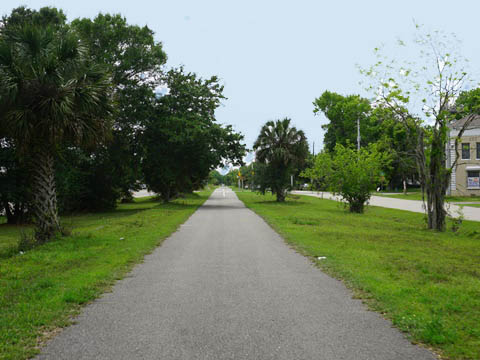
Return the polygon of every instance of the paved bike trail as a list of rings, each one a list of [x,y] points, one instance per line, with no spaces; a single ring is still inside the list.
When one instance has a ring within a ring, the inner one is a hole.
[[[226,188],[216,189],[208,201],[176,232],[131,272],[129,276],[117,283],[112,291],[86,307],[73,325],[65,329],[44,348],[38,359],[219,359],[273,359],[277,360],[322,359],[390,360],[401,359],[436,359],[428,350],[413,345],[377,313],[366,310],[360,301],[352,299],[351,294],[342,283],[326,275],[286,245],[281,237],[258,216],[243,205],[232,191]]]

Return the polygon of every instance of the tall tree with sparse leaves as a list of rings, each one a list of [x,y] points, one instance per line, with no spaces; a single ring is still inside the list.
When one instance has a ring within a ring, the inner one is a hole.
[[[464,108],[462,116],[466,116],[466,120],[463,124],[455,141],[456,158],[448,168],[446,162],[446,148],[449,141],[449,125],[455,118],[455,101],[469,80],[465,66],[466,60],[454,50],[457,44],[454,35],[447,35],[441,32],[425,33],[421,26],[417,26],[417,32],[412,44],[418,52],[416,59],[391,59],[384,55],[381,48],[375,49],[378,59],[374,66],[360,71],[372,80],[367,89],[374,93],[376,103],[391,109],[400,123],[402,123],[407,132],[408,137],[416,137],[415,146],[415,156],[419,179],[424,197],[429,229],[445,231],[447,211],[444,206],[446,192],[450,179],[451,171],[457,164],[459,149],[458,145],[461,137],[470,124],[475,114],[479,112],[479,108]],[[397,41],[400,48],[407,46],[407,42]]]

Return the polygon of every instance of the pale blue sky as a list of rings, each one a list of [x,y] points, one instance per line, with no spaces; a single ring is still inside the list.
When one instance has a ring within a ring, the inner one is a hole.
[[[463,42],[463,54],[470,59],[474,72],[480,64],[480,43],[478,39],[478,15],[480,11],[480,1],[460,1],[429,0],[421,1],[308,1],[304,0],[290,1],[273,0],[266,1],[190,0],[163,1],[81,0],[41,0],[23,1],[1,0],[0,13],[5,14],[21,4],[31,7],[55,6],[63,9],[70,20],[79,17],[94,17],[98,12],[121,13],[132,23],[148,26],[155,31],[157,40],[162,41],[169,58],[168,66],[185,65],[186,69],[204,76],[218,75],[225,86],[225,95],[229,98],[217,112],[218,121],[232,124],[245,135],[247,145],[251,147],[263,123],[268,120],[289,116],[297,127],[305,131],[310,143],[315,141],[316,153],[320,149],[323,137],[321,126],[326,120],[321,116],[314,116],[312,101],[327,89],[344,94],[363,93],[358,83],[361,78],[355,65],[360,64],[366,66],[374,62],[373,48],[383,43],[394,43],[398,37],[410,39],[414,31],[413,19],[429,28],[455,33]]]

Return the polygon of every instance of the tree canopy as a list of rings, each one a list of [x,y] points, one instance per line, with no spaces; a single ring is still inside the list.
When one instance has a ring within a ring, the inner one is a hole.
[[[465,67],[466,60],[456,50],[456,39],[452,35],[437,31],[432,33],[426,32],[417,24],[415,40],[409,44],[405,41],[397,42],[400,47],[410,46],[412,51],[416,51],[416,62],[406,59],[390,59],[383,55],[380,49],[376,49],[378,60],[372,67],[361,70],[371,81],[367,88],[372,92],[376,102],[390,109],[408,133],[408,137],[415,137],[415,156],[420,184],[426,199],[425,205],[428,219],[428,228],[441,231],[445,231],[447,211],[444,206],[445,195],[450,179],[451,170],[457,163],[456,159],[447,167],[445,150],[448,142],[449,124],[455,117],[452,106],[469,80]],[[458,154],[458,143],[473,117],[471,111],[455,141],[455,148]]]
[[[356,143],[357,135],[357,120],[360,120],[362,145],[366,145],[374,141],[376,136],[375,130],[369,123],[370,118],[368,116],[371,111],[370,101],[357,95],[344,96],[330,91],[325,91],[321,96],[314,101],[314,113],[323,112],[329,121],[327,124],[322,125],[322,129],[325,130],[324,141],[324,148],[329,151],[333,151],[337,143],[345,146],[350,143],[351,144]]]
[[[153,31],[146,26],[131,25],[122,15],[100,14],[93,19],[81,18],[68,23],[63,12],[55,8],[43,8],[37,11],[20,6],[0,21],[0,185],[0,204],[11,222],[27,220],[32,212],[37,225],[37,239],[47,241],[60,227],[57,211],[101,210],[114,208],[119,199],[130,200],[133,192],[145,183],[167,200],[181,192],[189,192],[202,186],[208,179],[210,171],[229,162],[240,165],[245,149],[242,136],[229,125],[218,124],[214,112],[223,99],[223,87],[215,75],[205,80],[183,69],[164,69],[167,58],[161,42],[155,40]],[[168,91],[160,97],[159,87]]]
[[[324,137],[324,147],[326,151],[333,152],[337,144],[347,147],[357,145],[357,119],[360,123],[361,147],[375,143],[379,144],[379,149],[392,154],[393,160],[383,170],[391,188],[398,188],[408,180],[415,180],[417,176],[417,170],[414,155],[416,136],[410,136],[400,122],[396,113],[391,109],[380,104],[373,106],[368,99],[362,98],[358,95],[349,95],[345,96],[327,91],[314,101],[314,113],[323,112],[329,121],[321,127],[326,131]]]
[[[341,144],[337,144],[333,152],[324,151],[317,155],[315,159],[314,166],[306,170],[303,175],[321,182],[325,184],[327,190],[331,190],[333,194],[341,196],[348,206],[350,212],[363,213],[365,204],[369,201],[372,191],[383,182],[383,173],[382,168],[388,165],[391,160],[391,155],[387,152],[378,151],[378,144],[372,144],[367,147],[363,147],[359,151],[350,147],[345,147]]]
[[[262,173],[260,184],[263,193],[269,188],[277,196],[277,201],[285,201],[286,191],[291,176],[295,174],[304,164],[309,153],[307,140],[303,131],[291,126],[291,121],[288,117],[281,120],[269,121],[264,124],[257,139],[254,144],[254,149],[256,152],[256,158],[259,163],[265,165],[263,169],[259,170],[259,177]]]
[[[215,117],[215,111],[223,98],[223,88],[215,76],[205,80],[200,78],[195,74],[185,72],[183,68],[169,70],[165,76],[165,84],[169,90],[168,94],[160,97],[156,100],[154,112],[146,124],[142,139],[145,153],[142,163],[145,182],[149,188],[159,194],[166,201],[182,190],[191,191],[197,188],[208,179],[210,171],[229,161],[235,164],[241,164],[245,151],[245,146],[241,143],[243,136],[235,132],[231,126],[223,126],[217,123]]]
[[[60,227],[57,215],[57,199],[54,175],[55,157],[59,147],[68,145],[81,146],[92,146],[105,138],[110,130],[111,98],[111,90],[108,74],[104,68],[89,61],[86,50],[75,32],[67,29],[60,30],[54,25],[39,25],[21,21],[0,34],[0,118],[3,135],[12,141],[24,161],[31,161],[33,206],[36,223],[36,236],[39,241],[47,241]]]

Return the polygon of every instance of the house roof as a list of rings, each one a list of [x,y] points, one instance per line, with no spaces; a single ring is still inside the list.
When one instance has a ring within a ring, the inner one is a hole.
[[[480,128],[480,115],[472,114],[473,115],[468,115],[460,119],[450,122],[448,126],[452,129],[459,130],[463,127],[466,121],[470,121],[470,122],[467,127],[468,129],[479,128]]]

